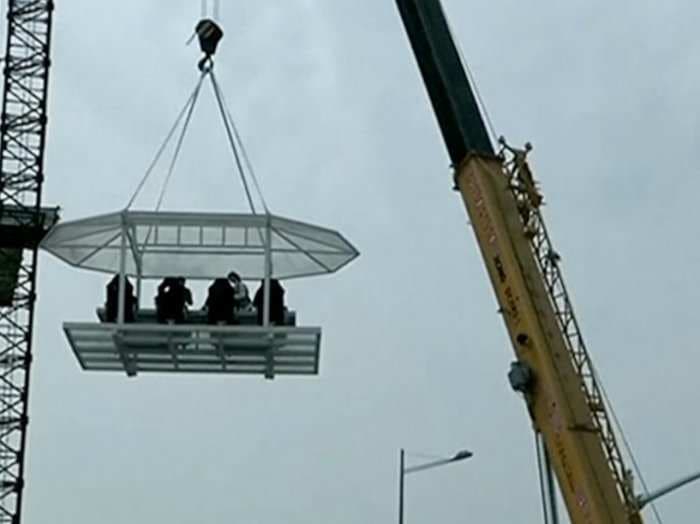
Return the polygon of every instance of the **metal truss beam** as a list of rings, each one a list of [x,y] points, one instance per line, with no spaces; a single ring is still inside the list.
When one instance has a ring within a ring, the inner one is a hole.
[[[44,223],[45,215],[40,208],[47,118],[46,114],[52,16],[54,4],[53,0],[8,0],[7,37],[4,61],[4,86],[0,127],[0,221],[14,231],[0,238],[0,524],[20,524],[24,483],[24,465],[28,416],[28,402],[34,310],[36,295],[37,235],[49,225]],[[18,244],[17,239],[28,240]]]

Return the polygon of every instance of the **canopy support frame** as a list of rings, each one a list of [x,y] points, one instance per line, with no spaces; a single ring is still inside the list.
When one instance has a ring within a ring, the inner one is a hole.
[[[119,212],[60,224],[54,227],[42,242],[42,247],[73,266],[116,275],[124,270],[125,278],[152,279],[178,275],[190,279],[207,279],[221,277],[233,268],[245,281],[278,278],[289,279],[335,272],[357,256],[357,250],[337,232],[270,214],[258,215],[227,213],[163,212],[133,211],[126,209]],[[139,289],[136,295],[140,297],[142,282],[133,284]],[[189,256],[197,257],[189,262]],[[125,301],[128,307],[128,295]]]
[[[118,307],[117,320],[119,325],[123,325],[125,320],[125,284],[126,278],[125,274],[126,266],[126,252],[127,230],[126,221],[124,215],[122,215],[121,227],[120,250],[119,288],[118,291]]]

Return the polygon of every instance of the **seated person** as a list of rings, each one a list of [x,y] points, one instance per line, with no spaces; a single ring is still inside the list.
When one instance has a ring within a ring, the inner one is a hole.
[[[208,287],[208,295],[204,307],[207,312],[207,319],[209,324],[230,324],[234,323],[234,314],[235,294],[234,289],[231,285],[229,280],[225,278],[218,278]]]
[[[269,318],[270,324],[280,325],[284,325],[285,321],[285,309],[284,300],[285,290],[277,279],[270,279],[269,284],[270,288],[269,297]],[[264,278],[255,294],[253,302],[256,308],[258,324],[263,326],[264,322]]]
[[[231,271],[227,276],[233,287],[234,293],[234,308],[236,312],[241,311],[248,310],[252,307],[247,286],[245,284],[240,277],[235,271]]]
[[[106,322],[118,322],[119,284],[119,276],[117,273],[110,281],[106,287],[105,318]],[[125,275],[124,322],[133,322],[135,319],[135,313],[137,306],[137,300],[134,294],[134,288]]]
[[[158,293],[155,299],[157,319],[160,323],[170,322],[179,323],[184,323],[187,311],[187,305],[192,305],[193,301],[191,292],[185,285],[186,281],[184,277],[166,277],[158,287]]]

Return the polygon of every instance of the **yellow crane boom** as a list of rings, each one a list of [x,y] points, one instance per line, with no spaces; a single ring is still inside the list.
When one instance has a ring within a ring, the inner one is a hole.
[[[641,522],[606,410],[568,298],[558,266],[558,256],[551,246],[539,211],[530,200],[527,161],[517,159],[523,152],[517,151],[506,165],[501,158],[470,155],[456,169],[455,180],[468,211],[517,359],[509,374],[513,387],[524,394],[536,430],[541,434],[573,523],[632,523]]]
[[[553,248],[540,212],[542,200],[527,161],[528,146],[522,150],[511,148],[501,140],[499,151],[494,150],[452,37],[439,0],[396,0],[453,163],[455,188],[460,192],[469,216],[517,358],[509,373],[510,384],[524,396],[535,429],[541,435],[572,523],[577,524],[641,524],[639,505],[621,455],[599,386],[564,284],[559,266],[559,256]]]

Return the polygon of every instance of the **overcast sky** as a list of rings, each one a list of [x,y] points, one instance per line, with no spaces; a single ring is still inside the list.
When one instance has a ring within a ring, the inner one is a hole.
[[[62,321],[93,321],[95,306],[103,301],[105,276],[77,271],[44,254],[41,260],[29,433],[25,522],[320,524],[382,523],[396,521],[398,448],[444,456],[466,447],[476,453],[472,460],[407,478],[406,523],[537,522],[541,520],[532,431],[522,400],[510,391],[505,374],[513,355],[461,201],[452,190],[448,157],[393,1],[361,0],[225,0],[221,10],[224,29],[216,69],[273,212],[340,230],[361,250],[361,258],[334,276],[288,283],[288,297],[302,324],[323,326],[321,373],[317,377],[265,380],[257,377],[94,374],[80,371],[61,330]],[[499,134],[536,146],[531,160],[547,201],[545,212],[588,345],[649,484],[654,487],[700,466],[697,329],[700,292],[697,282],[700,179],[697,164],[700,45],[696,32],[700,8],[693,2],[443,0]],[[198,50],[184,44],[201,12],[198,0],[133,0],[118,2],[56,1],[44,202],[62,206],[64,221],[123,208],[196,80]],[[242,189],[231,173],[231,159],[210,93],[205,91],[166,201],[166,209],[245,210]],[[695,520],[700,485],[662,499],[658,506],[667,523]],[[137,207],[151,209],[156,199],[148,191]]]

